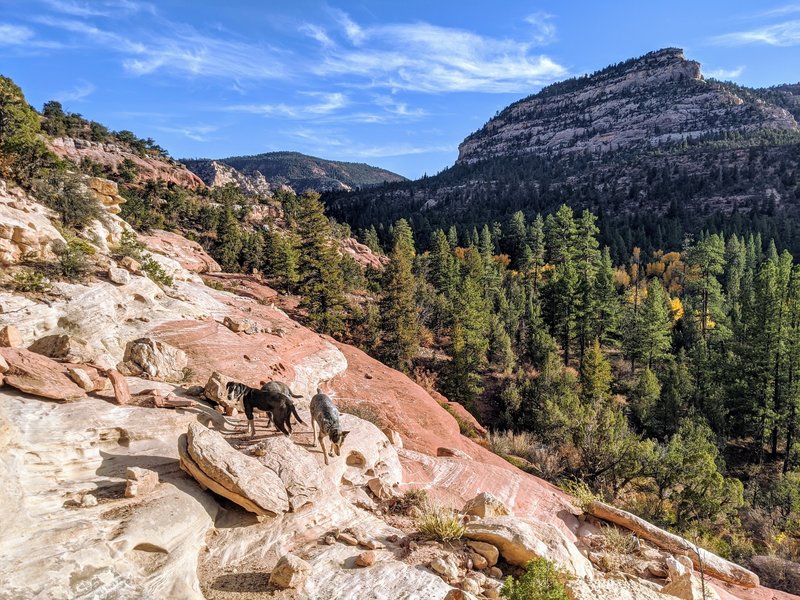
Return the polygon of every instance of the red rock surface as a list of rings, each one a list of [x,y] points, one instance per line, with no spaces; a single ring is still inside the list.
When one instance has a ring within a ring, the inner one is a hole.
[[[88,158],[102,165],[116,169],[127,158],[135,163],[137,170],[137,181],[161,180],[168,183],[172,182],[180,186],[191,188],[205,188],[203,181],[181,164],[167,159],[159,159],[152,157],[143,157],[129,151],[117,144],[105,144],[82,139],[62,138],[56,138],[50,141],[50,147],[56,154],[73,162],[79,164],[84,158]]]
[[[197,243],[177,234],[161,230],[152,230],[149,234],[138,234],[139,240],[151,250],[177,260],[185,269],[196,273],[219,272],[222,267]]]
[[[76,400],[85,396],[86,392],[71,380],[67,372],[67,366],[44,356],[20,348],[0,348],[0,354],[9,365],[8,371],[3,375],[5,384],[30,394],[41,397],[61,401],[67,401]]]
[[[238,295],[269,304],[274,301],[276,305],[281,306],[280,300],[285,297],[279,295],[277,291],[267,286],[266,282],[256,276],[236,274],[220,273],[204,274],[204,280],[208,284],[221,286],[225,291],[229,291]]]
[[[131,396],[126,378],[116,370],[112,369],[107,372],[108,377],[111,382],[114,391],[115,403],[122,405],[130,403]]]
[[[389,261],[388,257],[375,254],[370,248],[353,238],[346,238],[339,241],[341,251],[345,254],[350,256],[361,266],[365,268],[369,267],[376,270],[382,270]]]

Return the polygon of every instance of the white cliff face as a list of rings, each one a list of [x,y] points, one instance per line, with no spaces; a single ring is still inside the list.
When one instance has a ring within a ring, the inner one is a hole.
[[[497,156],[520,154],[555,154],[607,152],[637,146],[656,147],[664,143],[695,138],[725,130],[744,132],[760,129],[800,131],[798,124],[789,111],[738,95],[728,88],[704,80],[697,62],[686,60],[681,49],[665,49],[605,70],[586,78],[557,84],[510,106],[460,145],[458,162],[468,163]]]
[[[20,189],[9,186],[4,180],[0,180],[0,267],[18,263],[23,256],[32,256],[36,258],[45,259],[52,257],[51,244],[55,241],[65,242],[63,237],[50,221],[56,216],[52,211],[37,203]]]
[[[192,160],[186,162],[187,167],[207,185],[212,188],[233,184],[240,188],[246,195],[255,196],[272,197],[272,191],[268,182],[262,173],[256,170],[248,173],[244,173],[222,162],[214,160]]]

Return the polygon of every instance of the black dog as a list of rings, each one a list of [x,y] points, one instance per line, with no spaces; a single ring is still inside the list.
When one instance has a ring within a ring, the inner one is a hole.
[[[229,397],[242,400],[248,423],[248,428],[251,438],[255,435],[254,417],[253,412],[255,408],[269,413],[277,429],[285,435],[289,436],[291,432],[291,425],[290,418],[293,413],[299,423],[304,423],[297,413],[295,406],[290,396],[280,391],[280,387],[273,386],[268,389],[261,389],[251,388],[244,384],[232,381],[225,386]]]
[[[267,391],[273,394],[282,394],[288,397],[295,398],[302,398],[302,395],[295,395],[288,386],[282,382],[276,381],[262,383],[261,391]],[[271,425],[273,417],[272,413],[268,411],[267,413],[268,417],[267,428]],[[292,431],[291,422],[289,419],[286,424],[290,432]],[[290,399],[290,403],[294,412],[294,410],[294,403]]]

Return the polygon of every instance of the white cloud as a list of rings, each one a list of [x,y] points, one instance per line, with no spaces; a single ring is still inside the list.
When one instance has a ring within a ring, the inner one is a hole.
[[[334,43],[325,30],[325,29],[317,25],[306,23],[300,27],[300,31],[320,43],[324,46],[332,46]]]
[[[305,144],[310,144],[306,151],[324,153],[330,151],[335,152],[338,159],[343,160],[360,160],[387,157],[405,156],[441,152],[453,152],[457,147],[457,143],[447,144],[435,144],[421,145],[403,142],[397,143],[395,142],[383,145],[366,145],[353,141],[342,132],[335,129],[300,128],[282,133],[299,140]]]
[[[555,41],[556,35],[556,26],[551,22],[554,17],[550,14],[542,12],[538,12],[532,14],[525,18],[525,22],[529,24],[533,27],[533,40],[540,45],[545,45]]]
[[[758,14],[759,17],[769,17],[784,16],[788,14],[792,14],[800,12],[800,4],[790,4],[786,5],[767,10]]]
[[[80,101],[93,93],[96,88],[91,82],[81,82],[73,88],[69,90],[62,91],[55,94],[56,99],[63,102],[76,101]]]
[[[734,80],[740,77],[744,72],[746,67],[742,65],[732,69],[725,69],[723,68],[710,70],[705,74],[709,77],[720,80]]]
[[[200,142],[210,141],[209,134],[216,132],[220,127],[213,125],[187,125],[189,126],[169,127],[161,126],[155,128],[160,131],[179,134],[189,139]]]
[[[458,29],[441,27],[425,23],[379,25],[365,28],[355,25],[348,17],[344,22],[339,18],[349,43],[323,49],[323,61],[313,68],[319,76],[351,76],[367,79],[366,86],[433,93],[465,91],[482,92],[514,92],[529,91],[531,87],[552,81],[567,74],[567,70],[549,57],[532,53],[533,47],[553,33],[552,27],[541,14],[533,19],[533,41],[521,41],[488,37]]]
[[[350,42],[357,46],[361,45],[367,37],[367,33],[357,24],[350,18],[348,14],[343,11],[336,9],[333,13],[337,21],[344,30],[345,33]]]
[[[306,92],[305,95],[320,98],[319,102],[311,104],[299,105],[301,104],[291,105],[283,103],[275,104],[249,104],[235,105],[225,108],[229,111],[256,114],[267,116],[281,116],[299,119],[315,117],[332,113],[346,106],[349,102],[347,96],[341,93]]]
[[[717,36],[711,39],[711,42],[720,45],[737,46],[751,44],[765,44],[775,46],[791,46],[800,44],[800,20],[792,20],[785,22],[753,29],[748,31],[735,32]]]
[[[7,45],[5,46],[19,45],[29,42],[33,36],[33,31],[27,27],[9,24],[0,24],[0,46]]]
[[[103,29],[82,21],[40,17],[37,22],[81,35],[82,40],[107,48],[111,51],[121,53],[127,57],[122,60],[124,69],[134,75],[145,75],[162,72],[194,77],[201,76],[246,80],[258,80],[278,78],[285,76],[285,68],[273,52],[259,45],[202,34],[189,27],[174,27],[167,24],[160,28],[161,34],[151,34],[140,41],[135,41],[115,32]]]
[[[137,2],[133,0],[108,0],[89,2],[81,2],[73,0],[43,0],[47,6],[60,13],[76,17],[85,18],[98,16],[105,17],[125,16],[136,13],[145,12],[155,14],[155,6],[148,2]]]

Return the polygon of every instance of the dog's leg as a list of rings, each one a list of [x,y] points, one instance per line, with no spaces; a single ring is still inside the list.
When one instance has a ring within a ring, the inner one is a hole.
[[[323,454],[325,465],[329,464],[327,451],[325,447],[324,440],[324,435],[322,431],[320,430],[318,438]]]
[[[272,423],[272,412],[270,411],[266,411],[267,418],[268,418],[267,424],[267,428],[268,430]]]
[[[311,421],[312,429],[312,433],[313,447],[315,448],[317,444],[317,441],[316,424],[315,420],[312,415]]]
[[[254,419],[252,419],[254,418],[248,419],[248,427],[249,437],[253,438],[254,437],[256,432],[255,430]]]

